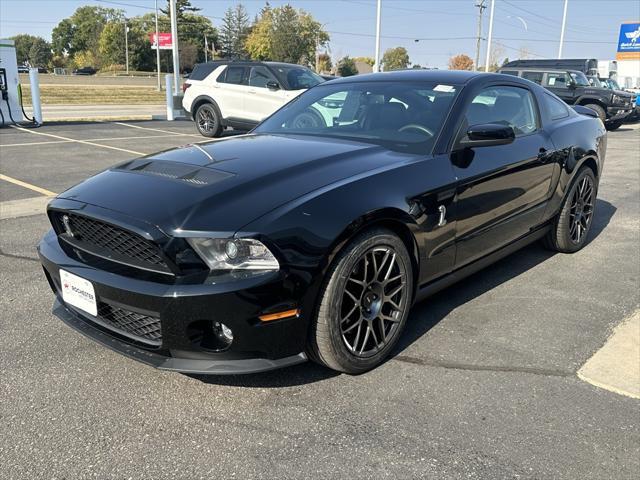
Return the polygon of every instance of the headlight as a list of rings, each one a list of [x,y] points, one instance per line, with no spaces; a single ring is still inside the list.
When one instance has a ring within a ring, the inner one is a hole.
[[[224,239],[202,238],[187,238],[189,243],[211,270],[233,270],[237,269],[254,270],[279,270],[279,263],[267,247],[257,240],[253,239]]]

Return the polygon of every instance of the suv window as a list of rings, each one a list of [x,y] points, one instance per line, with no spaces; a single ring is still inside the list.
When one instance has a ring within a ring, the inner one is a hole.
[[[266,67],[262,66],[256,66],[251,68],[249,78],[249,85],[255,87],[266,88],[268,81],[276,81],[274,77],[271,73]]]
[[[569,83],[569,78],[567,74],[562,72],[558,73],[547,73],[547,77],[546,79],[545,86],[560,88],[566,88]]]
[[[518,76],[518,71],[508,70],[503,70],[505,71],[501,71],[500,73],[509,75]]]
[[[217,81],[223,83],[236,84],[240,85],[244,83],[244,79],[245,75],[246,67],[234,66],[228,66],[222,74],[218,77]]]
[[[523,72],[522,77],[533,82],[538,84],[542,84],[543,76],[543,72],[539,72],[527,71],[528,72]]]
[[[556,120],[567,117],[569,114],[569,109],[563,101],[556,98],[549,94],[545,93],[543,97],[545,106],[549,112],[552,120]]]
[[[513,128],[516,136],[528,135],[538,129],[538,122],[533,97],[530,91],[524,88],[505,86],[494,86],[483,89],[473,100],[467,109],[466,118],[468,126],[487,123],[507,124]]]

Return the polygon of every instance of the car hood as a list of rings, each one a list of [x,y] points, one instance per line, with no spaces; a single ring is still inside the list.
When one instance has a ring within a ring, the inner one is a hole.
[[[390,151],[380,146],[350,141],[304,136],[285,136],[260,134],[241,136],[203,144],[185,146],[123,163],[96,175],[64,192],[59,197],[77,201],[109,209],[152,224],[169,234],[184,231],[222,232],[230,234],[273,209],[305,194],[338,181],[392,164],[411,156]]]

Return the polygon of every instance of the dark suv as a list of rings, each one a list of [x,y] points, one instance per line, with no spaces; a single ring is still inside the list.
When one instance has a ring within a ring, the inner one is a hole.
[[[590,85],[589,81],[583,72],[575,70],[558,70],[539,68],[531,68],[511,67],[507,64],[499,70],[499,73],[515,75],[529,80],[541,85],[555,94],[570,105],[582,105],[590,108],[596,112],[608,130],[614,130],[620,127],[627,116],[633,111],[632,96],[626,92],[618,91],[613,91],[609,89]]]

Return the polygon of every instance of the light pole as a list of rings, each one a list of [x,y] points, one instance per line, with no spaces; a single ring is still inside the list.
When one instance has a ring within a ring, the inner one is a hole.
[[[157,73],[157,90],[160,91],[162,90],[160,77],[161,73],[160,54],[159,36],[158,15],[158,7],[157,0],[155,0],[155,35],[156,51]]]
[[[485,0],[480,0],[475,4],[479,9],[478,23],[477,32],[477,40],[475,62],[475,67],[476,71],[479,70],[480,52],[482,36],[482,21],[483,11],[487,8],[485,4]]]
[[[380,42],[381,20],[381,0],[377,0],[377,9],[376,32],[376,38],[375,55],[375,59],[373,71],[378,73],[380,70]]]
[[[126,74],[129,75],[129,61],[128,40],[128,31],[127,20],[125,17],[124,21],[125,41],[125,56],[126,70]]]
[[[173,60],[174,92],[175,96],[179,95],[180,84],[179,83],[179,62],[178,39],[177,23],[176,0],[170,0],[171,29],[172,37]]]
[[[487,44],[487,48],[485,66],[485,72],[489,71],[490,60],[491,46],[493,29],[493,25],[495,6],[495,0],[491,0],[490,18],[488,38]]]
[[[562,58],[562,54],[563,46],[565,31],[567,12],[568,4],[568,0],[564,0],[564,4],[563,15],[561,33],[558,54],[558,59]]]

